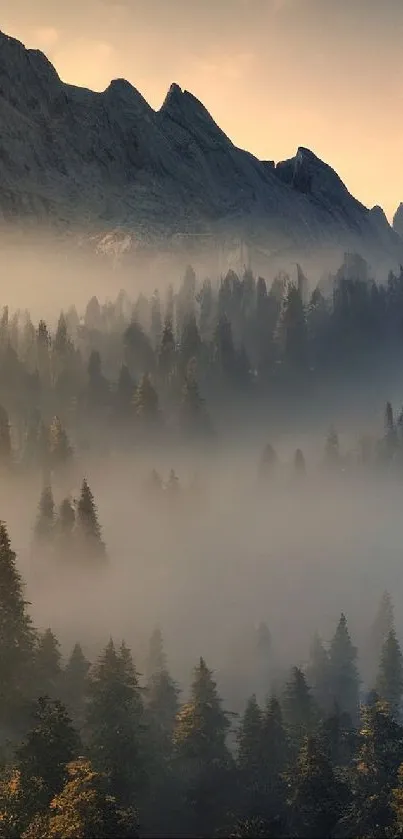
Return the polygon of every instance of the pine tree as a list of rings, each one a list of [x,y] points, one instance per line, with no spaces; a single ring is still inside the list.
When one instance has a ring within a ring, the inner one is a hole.
[[[60,684],[61,668],[61,660],[60,645],[56,637],[49,628],[43,634],[39,635],[38,642],[35,654],[35,676],[37,687],[37,694],[41,696],[48,696],[55,699],[58,694]]]
[[[185,320],[180,339],[180,361],[182,370],[186,370],[189,363],[192,359],[196,360],[199,356],[201,349],[201,340],[199,331],[196,322],[196,317],[193,315]]]
[[[99,563],[104,563],[106,559],[106,549],[101,534],[101,529],[98,520],[97,511],[93,495],[86,479],[84,479],[82,485],[80,498],[77,505],[76,526],[76,531],[77,547],[79,551],[86,560]]]
[[[331,681],[329,656],[319,636],[315,633],[310,650],[310,660],[307,671],[307,677],[312,689],[312,693],[315,701],[322,712],[328,714],[334,705],[334,701],[332,695],[332,686]]]
[[[358,751],[351,773],[353,796],[351,805],[347,808],[342,820],[342,835],[372,837],[396,835],[391,831],[394,821],[392,790],[397,786],[399,767],[403,761],[403,730],[390,714],[387,706],[379,701],[363,708]]]
[[[195,669],[190,701],[182,707],[177,717],[174,735],[174,741],[185,788],[184,826],[188,834],[194,835],[194,831],[203,836],[211,836],[215,825],[219,824],[228,810],[229,783],[232,777],[229,772],[232,762],[226,743],[226,736],[230,725],[227,714],[222,708],[216,685],[211,672],[202,658]]]
[[[54,534],[55,519],[54,512],[54,501],[51,485],[45,485],[42,490],[34,532],[34,537],[35,543],[39,546],[50,546],[53,540]]]
[[[71,461],[73,456],[73,451],[68,439],[67,434],[63,426],[59,417],[55,416],[52,421],[49,432],[49,449],[50,467],[53,471],[58,472],[65,469]]]
[[[53,797],[61,791],[67,777],[66,765],[77,757],[80,749],[79,738],[72,725],[65,708],[59,701],[52,701],[47,698],[40,697],[33,707],[33,724],[17,753],[19,771],[20,769],[23,784],[29,788],[33,780],[40,780],[41,784],[37,797],[39,805],[38,810],[47,807]]]
[[[169,377],[173,372],[175,367],[176,353],[176,348],[172,322],[172,318],[167,316],[163,330],[158,355],[158,366],[160,374],[164,383],[168,382]]]
[[[151,304],[151,327],[150,332],[153,345],[155,350],[159,346],[161,338],[162,328],[161,303],[158,290],[156,289],[152,295]]]
[[[124,645],[118,652],[111,639],[90,674],[89,697],[87,712],[86,729],[90,755],[96,769],[106,773],[109,778],[111,795],[116,795],[126,804],[130,804],[134,793],[141,788],[144,782],[143,705],[138,682],[138,677],[129,652]]]
[[[27,605],[23,595],[23,584],[19,573],[16,568],[16,556],[10,545],[10,541],[5,524],[0,522],[0,682],[3,688],[0,692],[0,717],[3,722],[2,726],[7,732],[7,726],[19,725],[21,706],[28,693],[32,672],[35,636],[30,618],[27,612]]]
[[[403,660],[400,646],[395,633],[392,629],[385,641],[382,649],[376,686],[377,692],[380,698],[388,703],[392,714],[398,716],[400,708],[403,691]]]
[[[48,812],[36,818],[24,834],[23,839],[74,839],[87,839],[92,836],[101,839],[133,839],[138,836],[138,821],[136,812],[132,808],[125,810],[120,807],[115,797],[109,794],[107,779],[103,774],[95,771],[89,761],[82,758],[67,765],[67,780],[60,793],[51,800]]]
[[[277,339],[279,346],[281,355],[289,369],[295,371],[300,371],[306,369],[308,362],[308,337],[305,313],[301,297],[299,291],[294,285],[290,284],[282,309],[277,327]]]
[[[315,738],[309,737],[304,744],[299,755],[295,769],[291,771],[289,775],[290,797],[289,802],[291,835],[295,835],[309,839],[325,839],[334,835],[334,831],[349,797],[348,787],[336,777],[331,763],[325,753],[321,751],[319,744]]]
[[[314,706],[310,689],[307,684],[304,674],[300,668],[293,667],[290,678],[286,685],[283,696],[283,709],[285,722],[292,742],[296,748],[299,748],[305,736],[312,732],[314,721]]]
[[[205,406],[204,401],[200,394],[196,376],[196,360],[192,357],[187,366],[185,379],[182,391],[182,396],[180,410],[180,416],[182,429],[185,435],[196,437],[209,435],[211,432],[211,424]]]
[[[238,747],[237,762],[243,778],[243,783],[248,787],[257,786],[261,780],[262,772],[262,714],[255,695],[252,695],[248,702],[242,718],[240,728],[238,734]]]
[[[226,737],[230,724],[226,712],[222,710],[221,702],[212,673],[207,667],[204,659],[200,658],[199,665],[195,668],[190,701],[184,705],[178,715],[175,733],[175,741],[178,749],[188,756],[208,761],[227,761],[229,756],[226,744]]]
[[[141,379],[134,396],[134,408],[136,416],[145,430],[149,431],[156,427],[159,421],[160,417],[158,395],[152,384],[148,374],[144,374]]]
[[[378,667],[383,647],[390,633],[394,631],[394,610],[391,596],[386,590],[382,595],[380,600],[375,618],[370,630],[367,647],[368,669],[369,682],[373,684],[377,673],[376,668]]]
[[[85,720],[86,699],[88,690],[89,681],[89,673],[90,663],[85,657],[80,644],[76,643],[66,664],[62,672],[61,685],[61,692],[68,711],[75,726],[78,731],[82,731]]]
[[[359,680],[356,662],[357,652],[351,641],[345,617],[343,613],[330,646],[329,656],[330,668],[330,681],[333,698],[341,710],[349,713],[353,721],[356,719],[358,710]]]
[[[63,560],[72,560],[72,555],[75,549],[74,540],[74,532],[76,517],[74,508],[69,498],[65,498],[62,502],[59,508],[59,512],[55,527],[56,541],[56,548],[58,556]]]

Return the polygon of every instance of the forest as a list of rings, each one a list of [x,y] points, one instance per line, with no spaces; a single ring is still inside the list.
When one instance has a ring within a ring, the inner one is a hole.
[[[318,439],[316,411],[331,389],[342,401],[345,386],[358,387],[393,369],[398,383],[403,352],[403,269],[377,286],[362,258],[347,254],[340,269],[313,290],[299,265],[294,280],[282,272],[269,284],[251,273],[199,280],[190,265],[178,285],[132,301],[123,290],[112,303],[91,298],[83,314],[72,307],[56,315],[54,324],[33,323],[28,311],[3,309],[0,330],[0,836],[29,839],[97,837],[403,837],[403,661],[401,649],[401,481],[403,474],[403,410],[390,399],[379,402],[377,416],[347,435],[330,422]],[[314,427],[311,437],[301,434],[303,413]]]

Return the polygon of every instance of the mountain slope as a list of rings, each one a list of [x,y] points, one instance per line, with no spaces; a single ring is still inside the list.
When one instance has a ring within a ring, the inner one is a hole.
[[[293,159],[274,165],[235,147],[199,101],[191,94],[172,84],[161,110],[154,112],[137,90],[124,80],[114,80],[102,94],[64,84],[46,57],[40,51],[28,50],[17,41],[0,33],[0,212],[6,220],[22,217],[89,225],[93,230],[119,226],[167,235],[180,231],[232,231],[254,238],[270,250],[332,245],[345,249],[353,246],[397,259],[403,258],[402,240],[388,224],[380,208],[370,211],[351,196],[335,172],[308,150],[301,147]]]

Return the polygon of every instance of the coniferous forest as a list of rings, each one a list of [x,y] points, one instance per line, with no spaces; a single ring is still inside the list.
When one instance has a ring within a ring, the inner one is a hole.
[[[248,271],[215,280],[197,278],[190,266],[177,286],[131,300],[125,292],[103,305],[93,297],[82,314],[73,305],[49,324],[3,306],[0,330],[0,836],[30,839],[97,837],[403,837],[403,768],[402,545],[403,411],[393,398],[403,380],[403,270],[376,285],[364,260],[347,255],[338,272],[313,289],[299,265],[294,279],[282,272],[270,283]],[[340,417],[349,394],[368,391],[383,377],[394,382],[391,398],[380,397],[374,416],[347,414],[341,432],[331,412]]]

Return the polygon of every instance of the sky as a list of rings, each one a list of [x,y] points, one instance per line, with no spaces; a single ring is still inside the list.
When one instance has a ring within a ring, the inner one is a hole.
[[[172,81],[196,95],[233,142],[261,158],[275,161],[293,156],[298,146],[307,146],[339,173],[351,192],[367,206],[382,205],[390,219],[403,197],[403,171],[401,164],[403,141],[403,66],[401,56],[403,29],[403,0],[68,0],[0,0],[0,29],[47,54],[64,81],[102,91],[113,78],[127,78],[155,109],[160,107]]]

